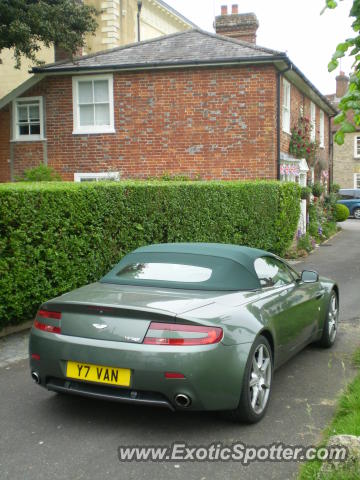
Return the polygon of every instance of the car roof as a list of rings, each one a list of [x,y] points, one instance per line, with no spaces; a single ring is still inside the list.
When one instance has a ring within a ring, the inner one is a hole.
[[[128,254],[106,275],[100,281],[104,283],[110,283],[128,285],[187,289],[194,290],[212,290],[221,291],[254,290],[260,288],[260,282],[255,270],[254,262],[257,258],[266,256],[278,258],[276,256],[263,250],[242,246],[228,244],[206,243],[177,243],[157,244],[141,247]],[[211,276],[202,281],[193,281],[191,276],[185,280],[147,278],[127,277],[128,267],[132,270],[135,265],[139,266],[149,263],[165,263],[172,264],[176,258],[176,262],[185,265],[193,265],[199,267],[204,267],[212,271]],[[125,272],[125,278],[121,275]]]
[[[209,243],[195,242],[197,243],[176,243],[154,244],[138,248],[133,253],[178,253],[187,254],[202,255],[226,258],[235,261],[239,263],[252,272],[254,272],[253,262],[259,257],[268,256],[274,257],[276,256],[264,250],[231,244]]]
[[[349,194],[355,196],[356,198],[360,198],[360,189],[340,189],[339,192],[341,194]]]

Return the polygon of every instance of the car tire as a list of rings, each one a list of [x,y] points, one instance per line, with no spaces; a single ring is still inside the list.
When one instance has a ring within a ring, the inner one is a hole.
[[[360,219],[360,208],[355,208],[353,212],[354,218],[356,219]]]
[[[339,310],[339,306],[338,297],[337,293],[333,290],[330,295],[330,298],[328,304],[327,312],[324,324],[322,337],[319,343],[324,348],[328,348],[332,347],[335,342],[337,334],[338,328]]]
[[[264,336],[260,335],[255,341],[251,348],[245,368],[241,395],[238,407],[233,410],[225,412],[226,417],[234,421],[246,423],[255,423],[262,419],[265,414],[269,404],[273,374],[273,357],[271,347],[268,341]]]

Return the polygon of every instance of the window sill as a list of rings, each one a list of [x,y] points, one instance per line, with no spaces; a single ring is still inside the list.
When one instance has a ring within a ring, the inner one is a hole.
[[[74,135],[93,135],[108,134],[112,134],[116,133],[116,130],[112,128],[111,129],[107,129],[91,130],[75,130],[71,133]]]
[[[47,138],[43,137],[35,138],[27,138],[23,137],[25,138],[20,138],[12,139],[11,138],[10,143],[20,143],[37,142],[42,142],[47,141]]]
[[[290,136],[291,136],[291,132],[287,130],[286,131],[283,127],[282,132],[284,133]]]

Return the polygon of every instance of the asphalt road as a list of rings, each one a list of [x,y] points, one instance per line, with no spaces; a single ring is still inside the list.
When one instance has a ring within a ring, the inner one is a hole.
[[[120,463],[117,457],[117,447],[129,445],[169,445],[175,442],[185,442],[192,446],[207,446],[214,442],[229,445],[239,442],[258,446],[271,444],[276,441],[291,445],[312,445],[318,441],[322,430],[330,420],[334,411],[335,400],[342,388],[356,373],[350,362],[351,354],[360,343],[359,312],[360,286],[360,221],[347,220],[343,231],[304,261],[295,265],[296,269],[315,268],[322,274],[337,279],[341,290],[341,329],[335,346],[330,351],[311,346],[275,373],[271,403],[266,417],[258,425],[248,426],[234,424],[210,413],[172,413],[161,409],[141,408],[53,394],[34,385],[29,374],[27,362],[23,360],[0,367],[0,479],[18,480],[79,479],[139,479],[143,478],[205,480],[227,479],[246,480],[268,479],[287,480],[295,477],[299,466],[296,462],[267,463],[254,463],[246,467],[236,462],[142,463]]]

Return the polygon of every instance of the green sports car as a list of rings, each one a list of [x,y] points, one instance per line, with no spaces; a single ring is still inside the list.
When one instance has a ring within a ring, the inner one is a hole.
[[[222,410],[235,420],[253,423],[263,418],[269,403],[274,370],[310,343],[318,342],[324,347],[332,346],[337,335],[339,310],[339,288],[334,282],[311,271],[303,271],[301,275],[279,257],[265,251],[233,245],[194,243],[175,243],[142,247],[127,255],[100,281],[80,288],[44,303],[37,313],[30,335],[30,364],[31,374],[36,383],[52,391],[142,405],[162,406],[174,410]]]

